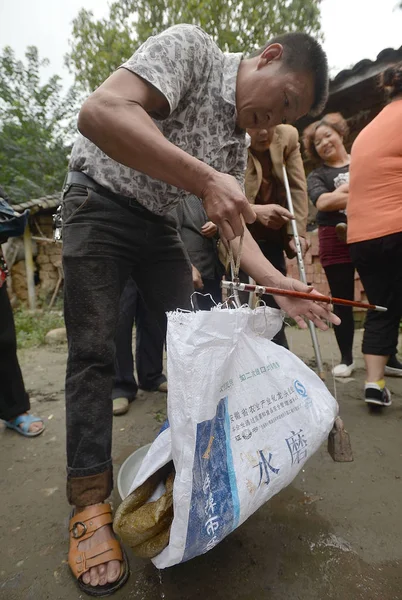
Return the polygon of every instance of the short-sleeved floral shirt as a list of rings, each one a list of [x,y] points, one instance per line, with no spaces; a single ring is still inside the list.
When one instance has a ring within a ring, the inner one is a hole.
[[[247,157],[245,132],[236,128],[236,106],[235,102],[237,74],[242,55],[238,53],[223,53],[206,33],[201,28],[190,25],[177,25],[156,36],[149,38],[122,67],[128,69],[150,83],[164,95],[170,107],[170,115],[162,120],[153,120],[168,140],[191,155],[201,160],[220,172],[233,174],[242,186]],[[134,198],[152,212],[162,215],[171,209],[188,193],[123,165],[110,158],[86,138],[80,135],[73,147],[69,169],[84,172],[99,184],[116,193]]]

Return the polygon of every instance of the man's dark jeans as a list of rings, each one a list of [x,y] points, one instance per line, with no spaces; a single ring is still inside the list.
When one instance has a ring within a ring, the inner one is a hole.
[[[110,494],[113,486],[111,451],[112,439],[112,390],[115,354],[115,338],[120,296],[129,276],[133,277],[146,303],[163,329],[166,317],[164,312],[178,308],[191,309],[190,297],[193,290],[190,264],[172,218],[154,215],[133,201],[122,207],[111,199],[83,186],[72,184],[65,193],[63,201],[63,250],[65,314],[69,351],[66,380],[67,467],[67,494],[71,504],[82,506],[104,501]]]

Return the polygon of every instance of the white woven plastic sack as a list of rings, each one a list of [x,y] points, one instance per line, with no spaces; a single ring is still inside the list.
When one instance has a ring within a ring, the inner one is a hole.
[[[217,308],[210,312],[204,311],[189,313],[176,312],[168,314],[168,422],[151,447],[130,490],[135,489],[160,467],[173,459],[176,471],[174,487],[174,513],[169,546],[152,560],[158,568],[164,568],[190,559],[211,549],[255,512],[258,508],[290,483],[308,459],[327,438],[338,411],[337,403],[318,376],[292,353],[270,341],[280,327],[282,321],[280,311],[268,308],[224,310]]]

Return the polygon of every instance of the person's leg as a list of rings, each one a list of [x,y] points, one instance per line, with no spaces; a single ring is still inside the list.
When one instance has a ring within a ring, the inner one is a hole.
[[[363,338],[362,349],[366,365],[365,401],[369,403],[387,405],[391,405],[391,396],[385,385],[384,377],[386,364],[398,343],[399,324],[402,310],[402,271],[400,262],[402,258],[401,244],[402,239],[390,236],[353,244],[350,248],[350,253],[358,272],[370,303],[387,307],[387,312],[367,311]]]
[[[0,289],[0,419],[12,423],[19,417],[27,414],[30,409],[30,404],[28,395],[25,389],[24,383],[17,355],[17,349],[16,334],[12,309],[10,303],[7,291],[6,283]],[[36,433],[43,430],[44,426],[42,421],[37,421],[28,425],[28,433]],[[18,426],[22,429],[23,425],[23,420]]]
[[[212,280],[207,280],[208,282],[208,293],[210,293],[215,303],[218,304],[222,303],[222,290],[221,286],[222,278],[218,276],[216,276],[216,278]]]
[[[402,234],[395,234],[388,237],[386,244],[386,246],[390,245],[389,253],[394,257],[393,264],[396,270],[394,279],[395,293],[397,297],[401,298],[401,302],[399,305],[402,312],[402,273],[400,267],[400,255],[401,253],[399,249],[402,242]],[[396,377],[402,377],[402,364],[399,360],[397,355],[398,353],[398,337],[395,348],[391,353],[385,367],[385,375]],[[396,333],[399,338],[400,319],[395,325]]]
[[[402,364],[398,357],[398,351],[396,347],[393,352],[390,356],[385,367],[385,375],[393,377],[402,377]]]
[[[260,247],[264,255],[276,269],[286,276],[287,271],[284,252],[282,248],[276,245],[259,243]],[[289,348],[285,332],[285,322],[283,322],[282,327],[272,340],[275,343],[289,350]],[[264,300],[268,306],[279,309],[278,305],[272,296],[267,296]]]
[[[101,502],[110,495],[112,488],[111,434],[112,422],[112,408],[111,395],[114,370],[115,344],[114,340],[117,321],[120,290],[125,283],[116,261],[108,257],[87,257],[83,255],[74,257],[68,254],[72,235],[65,235],[63,244],[66,249],[63,260],[65,277],[64,292],[64,309],[69,351],[67,365],[66,388],[67,453],[68,465],[68,495],[70,503],[76,506],[84,506]]]
[[[353,310],[351,307],[335,305],[334,312],[341,320],[341,324],[334,328],[335,334],[341,357],[341,362],[339,366],[344,365],[347,367],[353,365],[353,350],[354,328]],[[343,263],[328,266],[324,268],[332,296],[352,300],[354,299],[354,273],[355,269],[353,263]],[[338,372],[336,366],[333,373],[341,376],[344,373]],[[344,371],[349,373],[351,369]]]
[[[209,310],[218,304],[222,302],[222,290],[220,285],[221,281],[220,279],[203,279],[204,286],[203,290],[199,293],[192,297],[195,305],[198,310]]]
[[[399,299],[394,295],[393,288],[394,281],[397,277],[397,273],[389,264],[388,258],[385,254],[383,238],[376,239],[350,245],[350,253],[360,277],[369,302],[375,304],[387,307],[387,312],[367,311],[362,346],[363,355],[382,357],[381,363],[384,367],[389,357],[397,345],[398,337],[398,328],[401,309],[399,305]],[[372,373],[378,369],[374,365],[370,375],[381,375],[380,380],[384,375],[383,371]],[[376,363],[369,359],[370,363],[380,365]]]
[[[67,493],[69,502],[75,507],[75,514],[105,501],[111,493],[113,484],[111,451],[112,435],[112,404],[111,395],[114,371],[115,349],[115,337],[120,295],[126,281],[137,251],[133,240],[144,238],[143,229],[130,214],[109,200],[81,186],[72,186],[63,199],[63,248],[65,315],[69,350],[66,379],[67,470]],[[93,567],[81,576],[83,584],[93,586],[111,584],[125,578],[121,574],[121,558],[113,560],[106,557],[117,555],[107,551],[104,562]],[[111,525],[105,525],[96,529],[92,536],[78,543],[78,552],[91,552],[91,548],[115,544]],[[69,558],[73,557],[77,543],[72,529]],[[72,559],[68,562],[73,569]],[[102,558],[103,552],[97,554]]]
[[[191,310],[191,296],[194,290],[193,286],[191,265],[176,227],[175,220],[167,216],[164,221],[150,226],[149,235],[152,244],[147,255],[134,271],[133,276],[137,283],[141,294],[146,304],[152,312],[162,334],[166,329],[166,312],[178,309]]]
[[[387,362],[389,357],[388,355],[382,356],[380,355],[364,354],[364,357],[366,369],[366,378],[368,382],[375,382],[380,381],[384,379],[385,366]]]
[[[112,409],[111,394],[114,363],[114,342],[120,293],[126,282],[129,270],[151,310],[155,310],[162,330],[166,311],[180,307],[189,309],[192,286],[191,269],[173,220],[169,218],[169,224],[130,201],[128,210],[92,192],[79,194],[75,188],[70,198],[70,209],[64,201],[63,248],[65,271],[66,321],[68,331],[69,355],[66,386],[67,414],[68,494],[70,502],[75,505],[78,520],[84,507],[90,507],[90,512],[99,510],[95,505],[104,502],[112,488],[111,454]],[[76,575],[87,586],[126,580],[120,572],[122,558],[99,564],[105,553],[99,549],[111,544],[110,540],[114,535],[109,524],[98,528],[92,536],[80,543],[77,551],[76,527],[81,523],[73,519],[71,523],[70,549],[72,558],[80,551],[97,553],[96,566],[81,575],[78,568]]]
[[[401,266],[402,256],[402,233],[401,233],[390,236],[386,241],[386,245],[387,255],[393,257],[392,268],[394,272],[393,283],[393,293],[396,300],[395,305],[396,311],[394,323],[396,342],[395,349],[390,355],[385,368],[385,374],[389,376],[398,377],[402,377],[402,364],[397,355],[398,353],[398,348],[400,328],[402,317],[402,270]]]
[[[30,406],[27,392],[26,392],[17,356],[17,348],[16,335],[12,310],[5,284],[0,289],[0,418],[7,421],[12,419],[29,410]]]
[[[138,294],[138,299],[135,319],[136,327],[136,365],[139,387],[144,390],[153,391],[158,390],[159,387],[166,383],[166,377],[163,373],[163,356],[166,334],[166,319],[162,329],[157,319],[140,294]]]
[[[133,330],[135,316],[137,309],[138,292],[136,284],[130,276],[121,295],[119,306],[119,314],[117,323],[115,340],[116,346],[115,371],[112,393],[113,407],[113,414],[124,414],[128,409],[128,403],[134,399],[138,390],[138,386],[134,376],[134,364],[132,344]]]

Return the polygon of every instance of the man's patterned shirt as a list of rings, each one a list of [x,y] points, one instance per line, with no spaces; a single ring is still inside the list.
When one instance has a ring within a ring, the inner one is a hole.
[[[242,186],[247,156],[245,138],[245,132],[236,128],[236,79],[242,55],[222,52],[213,41],[201,28],[190,25],[177,25],[147,40],[122,67],[138,75],[159,90],[169,102],[170,114],[166,119],[153,121],[168,140],[194,157],[201,160],[220,172],[233,174]],[[81,134],[73,146],[69,169],[81,171],[94,179],[97,183],[114,192],[129,197],[133,197],[150,211],[162,215],[173,208],[188,193],[173,186],[157,180],[114,161]]]

